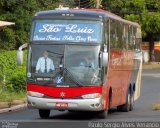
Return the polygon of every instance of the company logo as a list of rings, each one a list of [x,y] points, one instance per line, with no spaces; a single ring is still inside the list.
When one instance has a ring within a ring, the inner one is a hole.
[[[61,76],[57,76],[55,80],[57,84],[59,84],[63,82],[63,77]]]
[[[60,97],[63,98],[65,97],[65,93],[64,92],[60,92]]]

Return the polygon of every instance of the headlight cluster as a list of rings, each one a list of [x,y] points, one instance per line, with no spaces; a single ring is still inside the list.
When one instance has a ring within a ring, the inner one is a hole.
[[[101,97],[103,95],[100,93],[94,93],[90,94],[82,95],[82,98],[85,99],[93,99]],[[27,94],[28,95],[33,97],[37,97],[41,98],[44,97],[44,94],[37,92],[32,91],[28,91]]]
[[[98,93],[94,93],[92,94],[83,95],[82,98],[84,99],[93,99],[98,98],[102,96],[102,94]]]
[[[29,92],[28,90],[27,95],[34,97],[38,97],[41,98],[45,95],[44,94],[36,92],[30,91]]]

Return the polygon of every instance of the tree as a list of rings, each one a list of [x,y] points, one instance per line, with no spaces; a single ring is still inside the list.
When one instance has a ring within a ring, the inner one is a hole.
[[[154,61],[154,42],[156,39],[157,41],[160,36],[160,13],[154,12],[149,12],[145,14],[142,19],[142,23],[143,37],[145,40],[149,41],[150,47],[149,45],[150,57],[150,61]]]
[[[0,0],[0,20],[15,22],[15,26],[5,28],[0,30],[0,49],[4,49],[9,50],[16,49],[21,45],[28,42],[29,41],[29,37],[31,24],[31,20],[33,15],[38,11],[53,9],[58,6],[58,4],[59,0],[44,0],[46,1],[40,0]]]
[[[75,6],[82,8],[95,8],[96,6],[96,0],[74,0],[75,4]]]
[[[103,0],[102,4],[104,9],[108,10],[128,20],[139,23],[142,27],[142,32],[143,40],[146,40],[150,42],[150,61],[152,61],[154,60],[154,56],[152,56],[153,51],[154,47],[154,40],[157,40],[157,38],[160,38],[160,1],[158,0],[149,0],[151,1],[145,0]]]

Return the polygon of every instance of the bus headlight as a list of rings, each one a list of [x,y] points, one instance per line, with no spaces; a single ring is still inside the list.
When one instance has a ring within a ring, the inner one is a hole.
[[[84,99],[91,99],[98,98],[102,96],[102,94],[98,93],[94,93],[92,94],[83,95],[82,98]]]
[[[34,97],[39,97],[40,98],[44,96],[44,94],[37,92],[29,91],[28,90],[27,95]]]

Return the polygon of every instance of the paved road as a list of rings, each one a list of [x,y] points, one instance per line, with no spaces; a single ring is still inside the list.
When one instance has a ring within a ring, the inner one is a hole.
[[[67,112],[52,111],[51,115],[49,119],[40,119],[37,110],[30,110],[26,109],[14,112],[0,114],[0,120],[3,121],[5,120],[13,122],[26,122],[22,124],[29,127],[29,123],[27,122],[35,122],[31,125],[35,125],[38,124],[38,127],[41,128],[44,124],[48,126],[49,127],[50,125],[53,126],[53,122],[58,127],[75,127],[81,127],[81,124],[84,123],[84,126],[88,127],[88,125],[87,125],[89,121],[97,121],[112,122],[117,121],[115,122],[124,121],[160,121],[160,111],[154,111],[152,110],[152,106],[156,103],[160,103],[160,69],[145,69],[144,71],[143,69],[142,84],[142,91],[141,96],[135,103],[135,109],[131,112],[117,112],[117,110],[116,109],[112,109],[109,113],[108,117],[105,119],[99,119],[94,115],[90,113],[70,113],[66,111]],[[5,126],[5,124],[7,122],[3,122]]]

